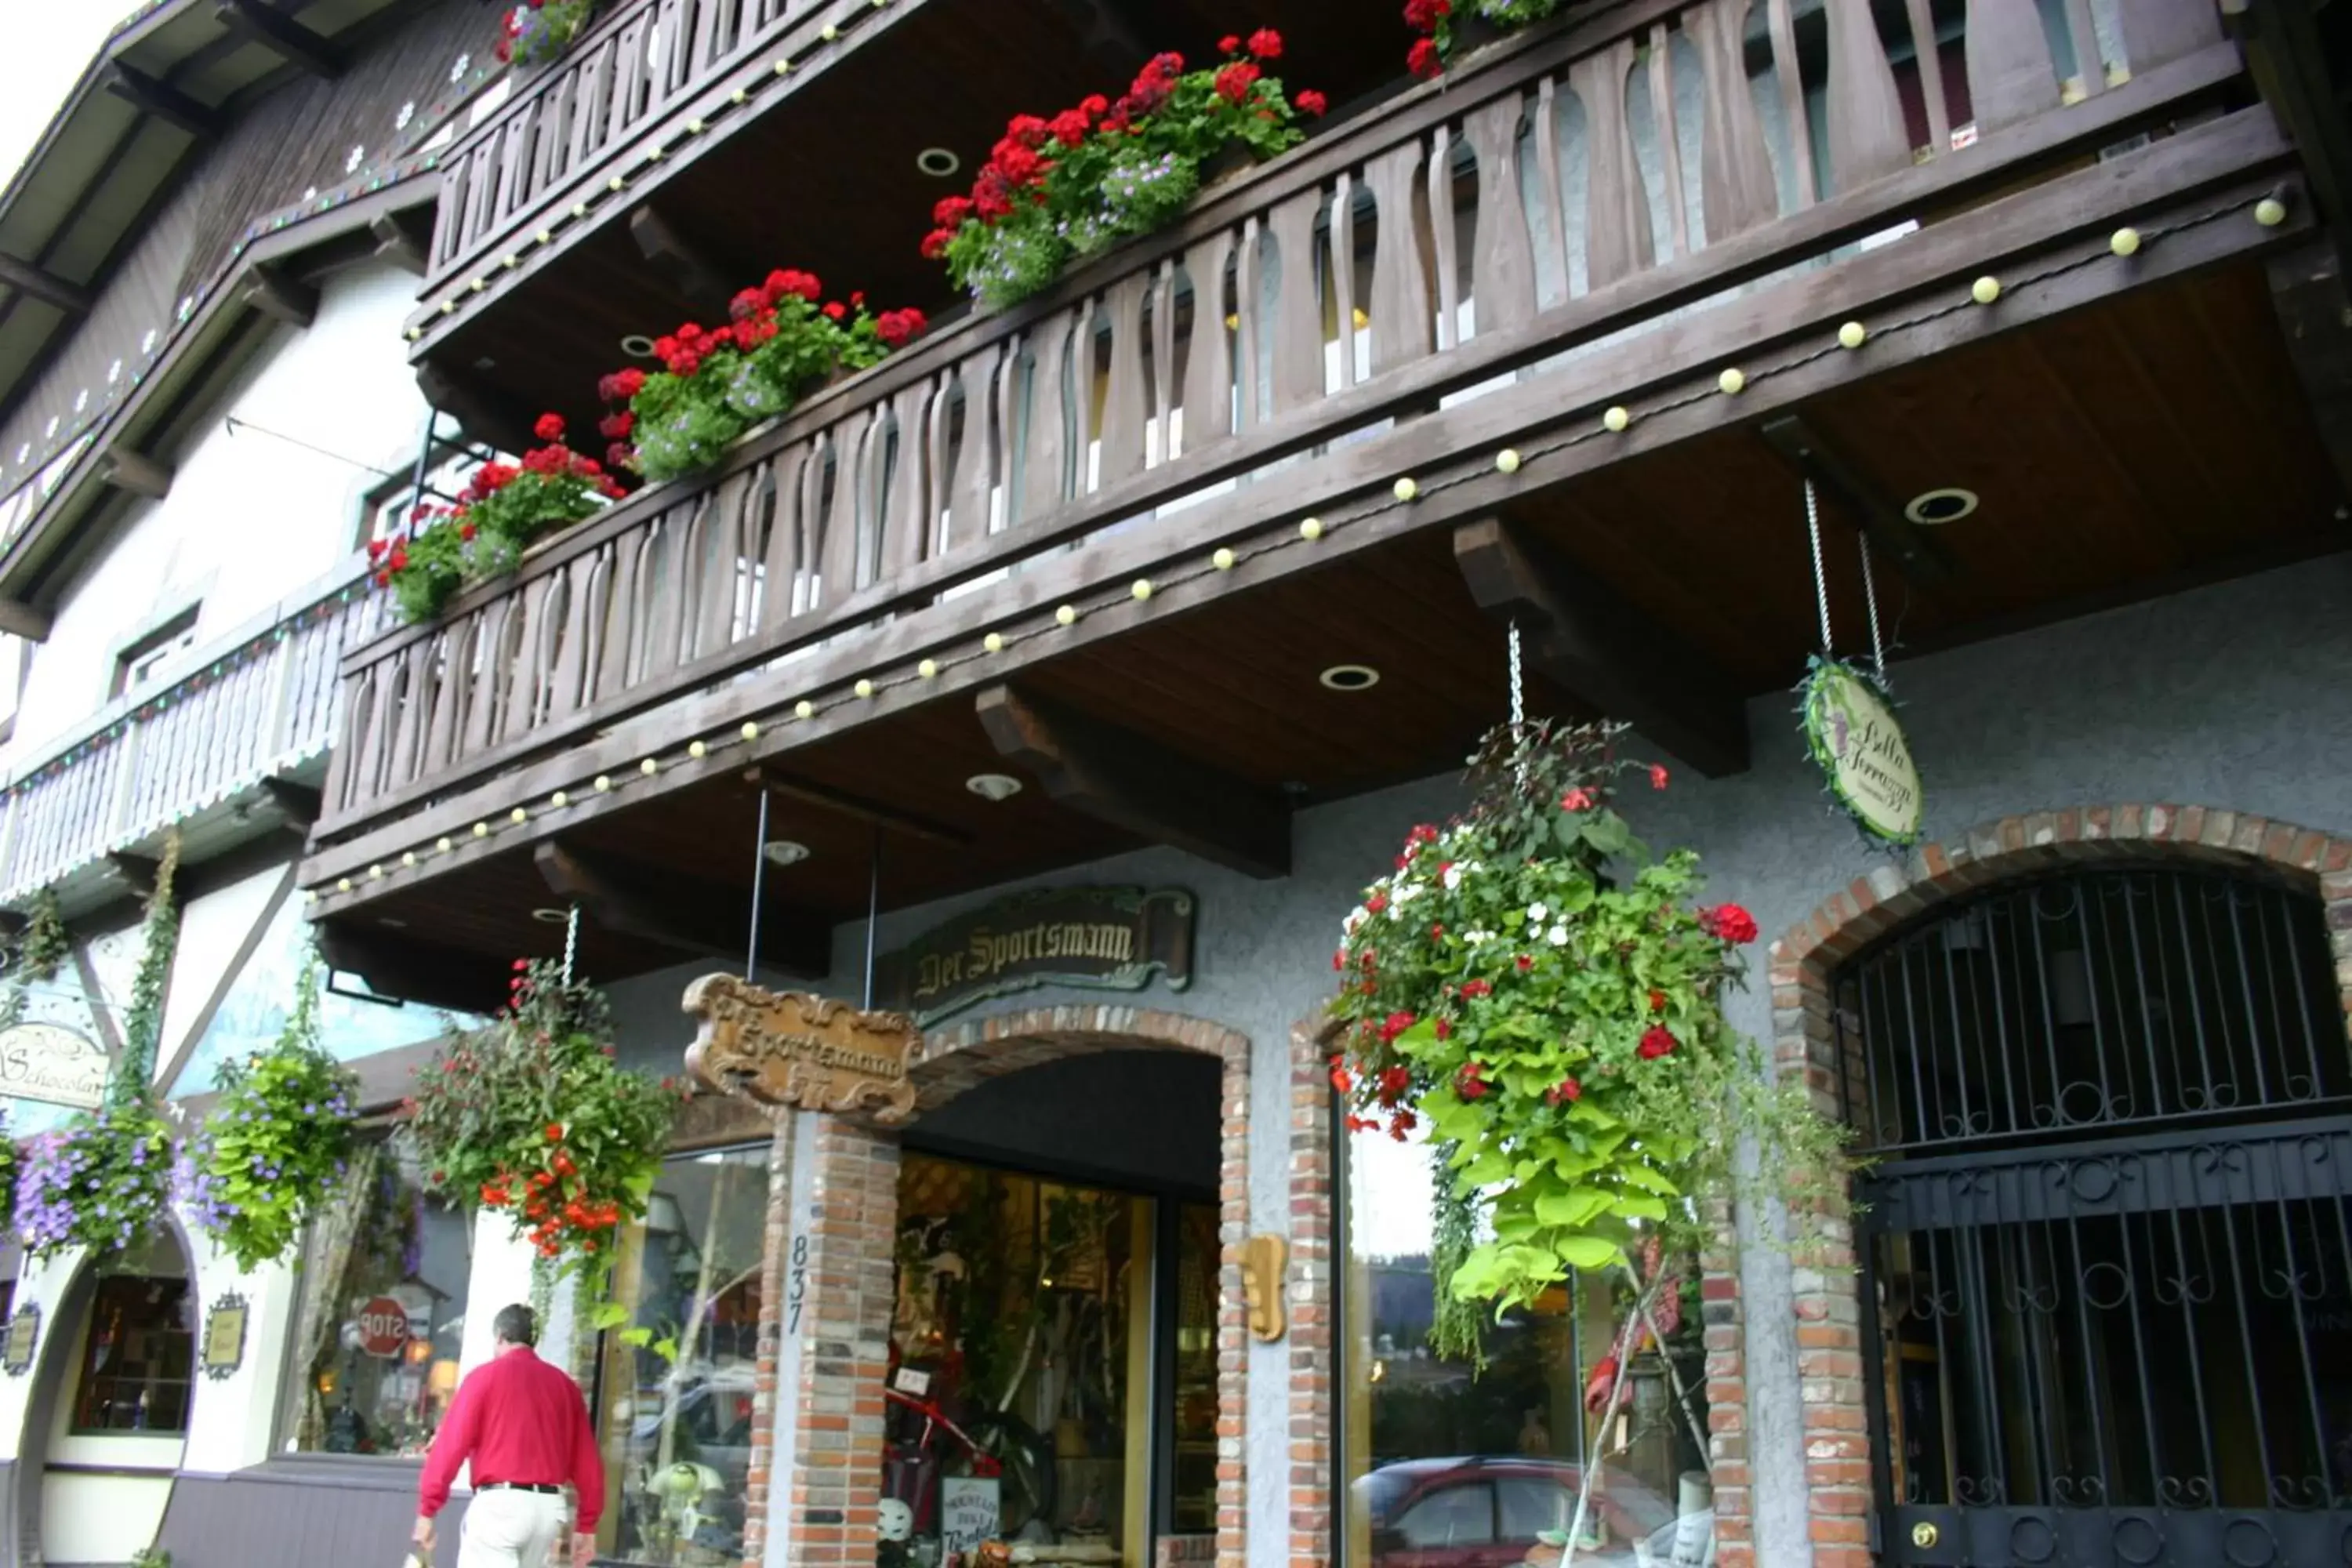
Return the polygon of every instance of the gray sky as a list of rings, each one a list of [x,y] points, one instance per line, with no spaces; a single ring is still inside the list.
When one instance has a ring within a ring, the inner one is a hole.
[[[0,169],[11,179],[107,35],[133,7],[134,0],[0,0],[0,36],[8,41],[9,60],[5,92],[0,92]]]

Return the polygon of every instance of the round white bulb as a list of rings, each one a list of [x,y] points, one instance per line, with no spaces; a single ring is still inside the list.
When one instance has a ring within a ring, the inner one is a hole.
[[[2115,231],[2110,239],[2110,248],[2116,257],[2126,258],[2133,256],[2140,249],[2142,237],[2138,230],[2130,226],[2124,226]]]
[[[1324,524],[1319,518],[1308,517],[1298,525],[1298,532],[1303,539],[1310,542],[1319,539],[1324,531]]]
[[[927,680],[935,679],[940,671],[936,660],[927,658],[919,662],[918,672],[919,678]]]
[[[2284,224],[2287,216],[2287,210],[2284,202],[2274,197],[2264,197],[2255,205],[2254,214],[2257,223],[2265,227],[2275,227]]]
[[[707,747],[704,742],[698,739],[690,742],[688,748],[689,758],[699,761],[707,755]]]
[[[568,791],[557,790],[551,795],[551,805],[559,810],[569,805]]]
[[[1236,563],[1236,556],[1230,548],[1221,547],[1213,552],[1212,559],[1213,566],[1219,571],[1231,571]]]
[[[1496,459],[1496,467],[1498,471],[1506,475],[1517,474],[1522,464],[1521,455],[1514,448],[1505,448],[1498,453]]]
[[[1859,350],[1867,340],[1867,329],[1859,321],[1848,321],[1838,329],[1838,340],[1841,346],[1848,350]]]
[[[796,704],[795,712],[799,719],[807,720],[813,717],[816,710],[814,705],[811,700],[803,699]]]
[[[509,812],[509,820],[519,826],[527,824],[529,817],[529,814],[526,808],[518,805]]]
[[[381,879],[383,875],[383,868],[380,862],[370,866],[368,875],[371,879]]]
[[[1725,369],[1718,377],[1718,386],[1722,393],[1727,395],[1736,395],[1744,390],[1746,384],[1745,373],[1736,367]]]
[[[600,793],[609,792],[612,787],[612,780],[608,774],[599,774],[593,782],[593,788]]]
[[[1000,653],[1004,646],[1004,641],[1001,634],[992,631],[984,636],[982,645],[985,651],[991,654]]]
[[[1409,502],[1416,499],[1418,492],[1417,483],[1410,477],[1397,479],[1393,487],[1393,494],[1400,502]]]
[[[472,830],[473,835],[477,839],[487,837],[490,832],[490,826],[487,821],[480,821],[474,825]]]
[[[1149,600],[1153,594],[1153,586],[1150,579],[1138,579],[1131,586],[1130,592],[1133,598],[1139,602]]]
[[[414,850],[403,853],[401,863],[404,868],[414,868],[417,862],[417,858]]]
[[[875,694],[875,686],[869,679],[861,678],[855,683],[854,689],[856,695],[862,699],[870,699]]]
[[[437,839],[436,847],[437,852],[444,854],[451,852],[453,846],[452,840],[446,836]]]
[[[656,775],[660,768],[656,759],[649,757],[643,760],[639,766],[640,773],[646,776]]]
[[[1622,405],[1613,405],[1606,410],[1602,417],[1604,427],[1612,433],[1622,433],[1629,427],[1631,420],[1630,411]]]
[[[1987,275],[1977,279],[1971,286],[1971,298],[1979,305],[1990,306],[1998,300],[2001,293],[2001,285],[1996,278]]]
[[[347,893],[352,889],[352,881],[347,877],[340,879],[337,883],[337,891]]]
[[[1055,618],[1058,624],[1066,627],[1074,626],[1078,619],[1078,613],[1073,605],[1064,604],[1055,610]]]
[[[740,738],[747,742],[756,741],[761,733],[757,721],[747,721],[741,726],[740,731]]]

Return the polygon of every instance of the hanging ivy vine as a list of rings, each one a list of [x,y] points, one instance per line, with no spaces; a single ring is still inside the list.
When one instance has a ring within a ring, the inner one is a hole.
[[[55,890],[44,888],[33,898],[27,921],[10,966],[11,982],[5,1000],[0,1000],[0,1028],[11,1027],[24,1020],[30,985],[52,981],[71,950]]]
[[[179,918],[173,889],[182,845],[175,828],[167,835],[145,917],[141,957],[122,1025],[122,1050],[108,1090],[109,1105],[121,1106],[148,1100],[153,1090],[152,1079],[162,1035],[166,994],[179,931]]]
[[[1457,1191],[1454,1173],[1458,1148],[1447,1142],[1437,1145],[1432,1169],[1433,1223],[1432,1277],[1434,1281],[1451,1281],[1467,1262],[1475,1247],[1476,1209],[1470,1198]],[[1486,1363],[1484,1328],[1487,1311],[1478,1303],[1442,1289],[1434,1291],[1434,1311],[1428,1342],[1442,1359],[1468,1362],[1475,1372],[1483,1372]]]

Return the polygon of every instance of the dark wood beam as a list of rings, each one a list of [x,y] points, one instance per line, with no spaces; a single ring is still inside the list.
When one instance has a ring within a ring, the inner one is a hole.
[[[1055,7],[1080,35],[1079,49],[1090,58],[1106,66],[1114,77],[1123,79],[1137,70],[1151,55],[1153,49],[1147,40],[1157,34],[1157,21],[1141,16],[1132,0],[1055,0]]]
[[[1285,878],[1291,864],[1290,807],[1280,796],[1173,752],[1156,741],[1007,685],[998,684],[980,689],[975,698],[978,717],[999,754],[1034,776],[1053,799],[1093,817],[1258,879]]]
[[[53,616],[18,599],[0,598],[0,632],[18,637],[32,642],[46,642],[53,627]]]
[[[734,291],[728,282],[728,274],[692,242],[658,209],[649,205],[637,207],[629,217],[629,230],[643,258],[653,264],[685,303],[706,319],[725,319]]]
[[[217,0],[215,16],[225,25],[256,40],[290,63],[317,77],[331,79],[340,76],[344,67],[341,52],[316,32],[258,0]]]
[[[2316,14],[2326,0],[2269,0],[2258,6],[2223,5],[2263,99],[2283,123],[2297,147],[2319,213],[2328,226],[2340,256],[2352,247],[2352,133],[2341,94],[2348,84],[2332,81],[2327,31]]]
[[[1948,577],[1952,569],[1943,552],[1915,525],[1898,504],[1861,474],[1841,452],[1807,424],[1802,416],[1794,414],[1764,423],[1759,433],[1802,477],[1810,477],[1820,489],[1831,492],[1845,511],[1858,521],[1874,544],[1915,585],[1927,586]]]
[[[1750,758],[1744,702],[1735,684],[1693,652],[1687,640],[1652,622],[1609,585],[1554,557],[1540,542],[1497,517],[1457,524],[1454,537],[1456,562],[1476,603],[1493,618],[1519,626],[1530,661],[1550,679],[1601,712],[1626,723],[1709,778],[1744,773]]]
[[[216,139],[226,128],[222,113],[197,101],[182,91],[119,60],[110,63],[106,89],[143,112],[202,139]]]
[[[322,795],[320,789],[273,777],[262,780],[263,790],[272,803],[294,827],[306,831],[315,825],[322,812]]]
[[[155,858],[122,852],[108,853],[106,858],[117,874],[142,903],[154,896],[161,865]]]
[[[72,316],[87,316],[94,302],[89,291],[16,257],[0,252],[0,282],[20,294],[39,300]]]
[[[584,916],[604,931],[645,941],[685,953],[741,963],[749,947],[751,901],[748,890],[677,875],[667,869],[636,866],[552,838],[535,847],[534,862],[552,894],[580,906]],[[822,979],[831,969],[831,922],[789,907],[772,893],[761,906],[761,964],[800,978]]]
[[[372,221],[370,228],[377,242],[375,256],[415,276],[424,277],[428,272],[433,209],[426,207],[383,214]]]
[[[268,317],[300,329],[308,329],[315,319],[320,300],[320,290],[276,267],[256,266],[247,268],[239,281],[245,304]]]
[[[415,373],[418,387],[431,406],[455,416],[467,434],[498,450],[526,451],[531,447],[534,418],[499,395],[440,363],[429,360],[418,363]]]
[[[319,921],[313,928],[323,960],[331,970],[359,975],[375,995],[462,1014],[490,1014],[507,1004],[511,965],[497,959],[401,936],[352,920],[330,920]]]
[[[124,446],[108,448],[101,458],[101,478],[105,484],[128,493],[159,500],[168,496],[174,478],[174,468]]]
[[[2347,292],[2342,251],[2333,240],[2320,239],[2299,250],[2273,259],[2268,266],[2272,302],[2316,427],[2337,476],[2342,496],[2352,500],[2352,292]]]
[[[773,795],[863,822],[877,828],[945,846],[959,847],[973,842],[973,836],[952,826],[884,806],[830,788],[793,778],[772,768],[751,769],[747,781],[764,785]]]

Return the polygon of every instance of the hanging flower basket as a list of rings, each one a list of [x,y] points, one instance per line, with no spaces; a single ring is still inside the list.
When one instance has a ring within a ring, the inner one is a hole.
[[[163,1214],[172,1159],[170,1131],[151,1105],[141,1100],[126,1100],[75,1120],[62,1130],[37,1136],[26,1145],[18,1173],[14,1209],[15,1222],[28,1256],[42,1261],[80,1247],[104,1256],[125,1250],[153,1226]]]
[[[1529,724],[1492,732],[1473,764],[1471,813],[1445,827],[1414,827],[1391,875],[1374,884],[1347,922],[1332,963],[1342,978],[1331,1010],[1345,1026],[1330,1071],[1354,1131],[1382,1130],[1402,1141],[1422,1132],[1447,1151],[1454,1198],[1475,1212],[1475,1242],[1455,1248],[1445,1287],[1457,1299],[1528,1306],[1571,1272],[1616,1264],[1638,1237],[1697,1229],[1691,1199],[1730,1187],[1732,1150],[1752,1133],[1767,1180],[1807,1192],[1836,1165],[1838,1132],[1811,1115],[1801,1083],[1777,1084],[1755,1045],[1725,1022],[1721,994],[1741,978],[1740,949],[1757,938],[1755,920],[1736,904],[1702,905],[1697,856],[1681,849],[1654,859],[1611,805],[1616,779],[1631,770],[1663,790],[1668,774],[1619,755],[1620,726]]]
[[[1514,32],[1551,17],[1567,7],[1570,0],[1407,0],[1402,16],[1409,28],[1422,36],[1408,52],[1408,65],[1413,75],[1427,79],[1442,75],[1448,61],[1455,55],[1482,48]]]
[[[918,309],[870,311],[862,294],[823,303],[823,285],[814,274],[782,268],[732,300],[730,325],[710,330],[691,321],[655,342],[661,372],[627,369],[606,376],[598,384],[600,399],[621,405],[599,426],[609,442],[607,462],[660,481],[710,468],[753,426],[783,416],[803,397],[842,374],[869,368],[923,331],[929,323]]]
[[[509,1005],[488,1026],[456,1037],[419,1075],[404,1130],[428,1173],[426,1186],[455,1204],[505,1212],[542,1258],[572,1269],[608,1259],[619,1227],[643,1216],[683,1090],[674,1080],[654,1081],[616,1065],[608,1005],[594,987],[566,980],[558,965],[518,961]]]
[[[509,10],[502,22],[502,36],[494,51],[500,61],[529,65],[545,64],[562,57],[593,19],[601,0],[530,0]]]
[[[1116,103],[1096,94],[1053,117],[1015,116],[968,195],[940,202],[923,254],[947,263],[951,279],[986,309],[1001,309],[1046,289],[1070,263],[1171,223],[1203,188],[1303,140],[1299,120],[1326,112],[1324,95],[1309,90],[1291,95],[1269,68],[1285,53],[1281,34],[1270,28],[1221,41],[1221,63],[1187,72],[1181,54],[1155,56]]]
[[[320,1196],[336,1191],[354,1143],[354,1077],[325,1051],[319,1037],[320,969],[315,960],[304,966],[291,1016],[277,1043],[242,1062],[223,1064],[218,1076],[220,1099],[202,1127],[184,1142],[172,1173],[173,1202],[246,1271],[295,1254]]]

